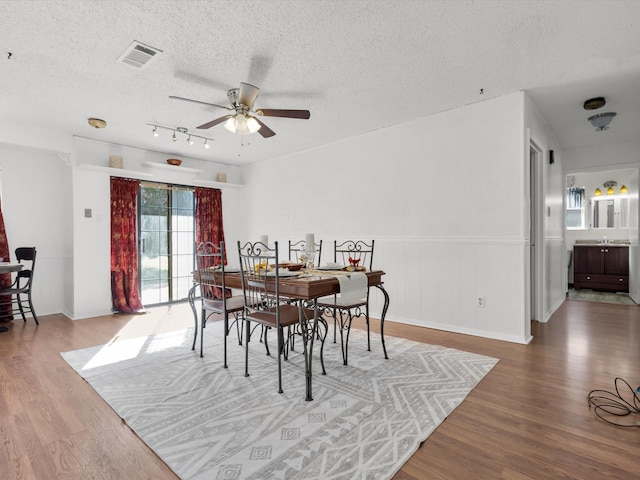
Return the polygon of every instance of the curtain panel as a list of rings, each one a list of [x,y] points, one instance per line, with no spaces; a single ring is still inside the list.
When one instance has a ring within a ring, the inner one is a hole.
[[[2,257],[4,261],[10,261],[11,259],[2,211],[2,207],[0,204],[0,257]],[[8,303],[4,303],[0,305],[0,315],[2,315],[4,323],[12,320],[12,314],[11,316],[12,306],[10,302]],[[0,274],[0,289],[9,288],[12,283],[12,278],[11,273],[6,273],[4,274]]]
[[[111,177],[111,278],[113,310],[117,312],[130,313],[141,311],[143,307],[140,297],[138,278],[137,218],[137,197],[139,189],[139,180]]]
[[[196,247],[203,242],[211,242],[217,246],[224,239],[222,209],[221,190],[202,187],[194,187],[195,209],[195,237]],[[207,286],[211,291],[207,292],[203,292],[204,297],[222,299],[222,289],[216,287]],[[225,251],[222,252],[225,265],[227,264],[226,245],[225,243]],[[226,289],[225,294],[227,298],[231,297],[232,293],[231,289]]]
[[[224,241],[221,191],[218,189],[213,189],[201,187],[194,187],[195,207],[195,236],[196,244],[203,242],[211,242],[218,245],[220,241]],[[224,253],[225,264],[227,264],[226,250]]]

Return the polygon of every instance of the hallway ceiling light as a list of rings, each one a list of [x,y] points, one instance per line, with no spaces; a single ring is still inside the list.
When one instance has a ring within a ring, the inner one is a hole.
[[[596,131],[603,131],[608,129],[610,124],[613,119],[617,114],[613,112],[604,113],[595,115],[588,118],[588,121],[595,127]]]

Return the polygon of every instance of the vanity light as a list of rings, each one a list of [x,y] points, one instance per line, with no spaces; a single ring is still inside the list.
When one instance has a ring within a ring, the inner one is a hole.
[[[622,185],[620,189],[620,194],[627,194],[628,192],[628,190],[626,186],[624,185]]]
[[[603,188],[601,189],[599,187],[594,190],[594,196],[599,196],[603,195],[603,190],[606,188],[606,195],[615,195],[616,193],[614,187],[618,186],[616,181],[608,181],[603,184]],[[625,194],[629,192],[626,186],[622,185],[620,189],[620,194]]]

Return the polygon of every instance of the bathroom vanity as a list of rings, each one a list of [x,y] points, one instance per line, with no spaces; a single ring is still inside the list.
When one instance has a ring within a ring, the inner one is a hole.
[[[592,244],[575,244],[574,249],[574,289],[589,289],[603,291],[628,292],[629,288],[629,246],[625,243],[596,243]]]

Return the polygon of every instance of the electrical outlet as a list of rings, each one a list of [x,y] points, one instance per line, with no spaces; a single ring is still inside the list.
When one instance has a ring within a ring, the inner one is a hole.
[[[477,300],[477,307],[485,307],[485,297],[478,297]]]

